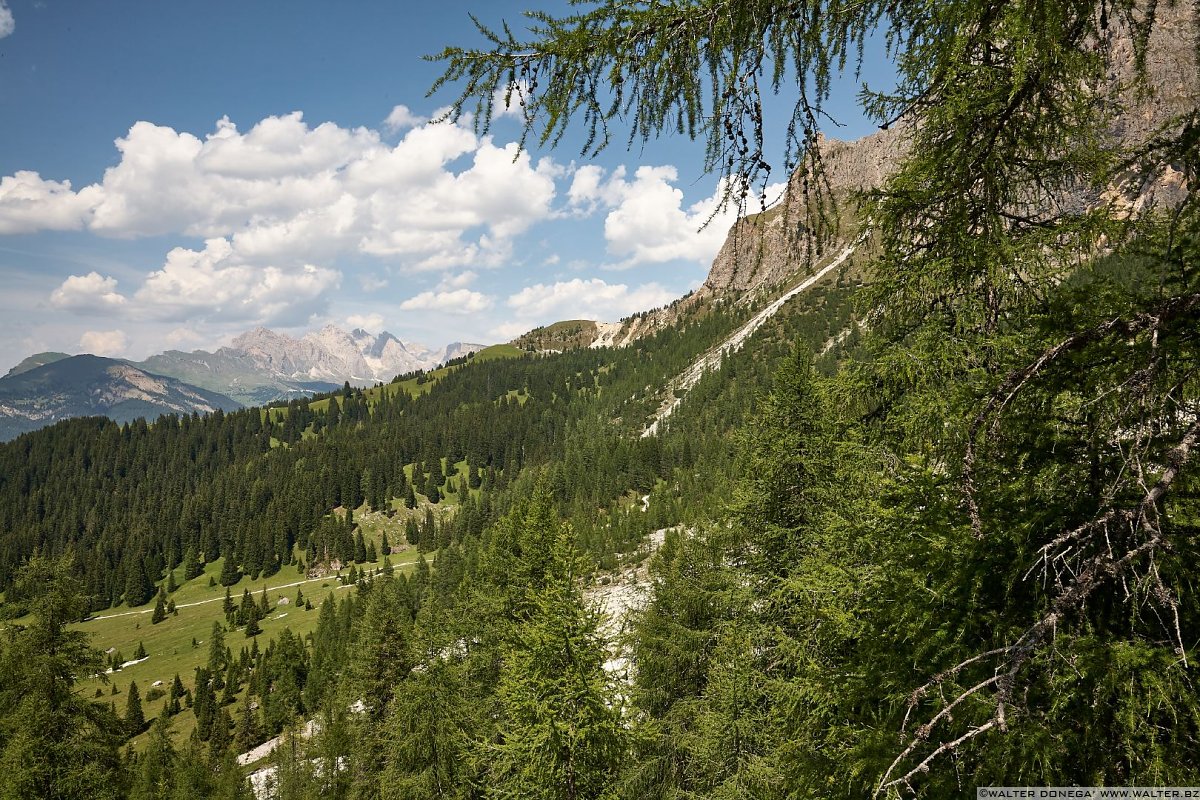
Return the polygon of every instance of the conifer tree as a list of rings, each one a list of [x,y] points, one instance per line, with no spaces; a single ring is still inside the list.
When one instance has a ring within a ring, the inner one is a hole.
[[[248,691],[239,710],[236,729],[234,734],[233,743],[240,752],[244,752],[256,746],[262,738],[261,729],[257,719],[257,715],[251,705],[251,697]]]
[[[152,624],[157,624],[165,620],[167,616],[166,606],[161,591],[156,600],[156,604],[152,614],[151,620]]]
[[[245,636],[252,639],[263,632],[259,624],[259,615],[258,606],[251,603],[247,612],[247,617],[245,625]]]
[[[361,720],[356,720],[355,773],[354,781],[358,793],[365,796],[379,796],[378,783],[383,766],[385,748],[382,723],[388,706],[397,691],[402,691],[401,682],[412,666],[408,656],[407,633],[411,625],[394,581],[381,577],[370,584],[361,618],[357,621],[355,642],[347,669],[346,686],[348,697],[363,703],[365,710]]]
[[[153,596],[154,590],[153,584],[146,575],[144,567],[140,558],[133,558],[127,570],[127,577],[124,596],[126,604],[131,607],[143,605]]]
[[[132,681],[127,692],[126,706],[124,720],[128,735],[133,736],[139,734],[145,727],[145,717],[138,687],[136,681]]]
[[[426,482],[425,486],[424,493],[429,502],[436,504],[440,502],[441,498],[441,493],[439,489],[439,484],[436,480],[432,472],[431,472]]]
[[[84,796],[112,800],[121,797],[124,784],[118,746],[123,737],[123,723],[108,706],[78,696],[74,689],[78,677],[103,671],[103,655],[88,645],[86,633],[69,629],[67,624],[82,618],[86,608],[82,584],[74,577],[75,569],[70,555],[54,561],[35,553],[17,573],[11,585],[13,596],[23,597],[30,616],[22,627],[9,627],[0,638],[0,754],[0,765],[6,778],[0,784],[0,796],[6,800],[32,797],[62,799]]]
[[[207,668],[209,674],[219,674],[226,666],[228,659],[228,652],[224,637],[225,629],[218,621],[214,621],[210,632],[209,649]]]
[[[196,734],[200,740],[207,741],[211,736],[217,710],[217,704],[210,681],[211,673],[205,668],[197,667],[195,673],[195,689],[192,708],[196,721]]]
[[[170,796],[175,780],[177,758],[171,737],[171,725],[169,717],[164,715],[157,718],[152,724],[146,747],[138,759],[128,800],[157,800]]]
[[[204,568],[202,564],[197,556],[195,548],[190,547],[186,550],[183,562],[184,574],[184,580],[189,581],[203,574]]]
[[[569,531],[563,530],[556,538],[541,586],[531,590],[527,599],[528,616],[515,630],[512,646],[506,652],[497,693],[502,710],[499,744],[489,770],[493,796],[556,798],[564,800],[599,797],[611,791],[626,748],[617,691],[603,667],[607,654],[597,631],[598,616],[585,608],[577,582],[578,558],[569,542]]]
[[[232,548],[226,548],[223,557],[223,562],[219,580],[220,584],[229,587],[241,580],[241,572],[234,558]]]

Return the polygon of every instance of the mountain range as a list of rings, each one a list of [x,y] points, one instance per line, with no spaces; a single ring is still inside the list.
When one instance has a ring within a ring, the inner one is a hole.
[[[147,359],[139,365],[151,372],[176,378],[201,387],[224,394],[244,404],[254,405],[332,390],[348,382],[354,387],[389,381],[398,374],[433,368],[447,360],[480,350],[487,345],[457,342],[435,349],[414,343],[406,343],[386,331],[376,335],[361,329],[348,331],[329,325],[319,330],[296,338],[260,327],[239,336],[214,352],[170,350]]]
[[[186,414],[238,409],[241,404],[223,395],[190,385],[172,378],[152,374],[130,363],[86,354],[74,356],[48,353],[31,356],[0,379],[0,442],[67,418],[92,415],[104,415],[118,422],[129,422],[139,418],[154,418],[165,413]]]
[[[482,349],[486,345],[454,342],[439,349],[404,342],[388,332],[373,335],[359,328],[348,332],[332,325],[296,338],[260,327],[245,333],[214,352],[169,350],[138,362],[52,352],[30,355],[0,379],[0,442],[66,418],[89,415],[105,415],[121,423],[168,413],[190,414],[233,409],[334,390],[346,384],[365,386],[390,381],[395,375],[433,368],[444,362]]]

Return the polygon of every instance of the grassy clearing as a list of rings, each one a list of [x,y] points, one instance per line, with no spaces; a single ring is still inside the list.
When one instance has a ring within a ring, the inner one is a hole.
[[[213,622],[224,622],[223,602],[225,586],[209,586],[209,578],[217,579],[222,566],[219,559],[206,565],[205,573],[181,586],[170,598],[176,601],[177,613],[156,625],[150,623],[154,602],[132,609],[120,607],[104,611],[72,627],[90,634],[90,645],[106,652],[112,647],[130,661],[141,643],[149,659],[106,676],[81,679],[76,691],[83,697],[93,697],[99,689],[101,700],[112,700],[123,715],[130,681],[137,681],[147,720],[159,715],[167,697],[148,702],[146,698],[156,681],[162,681],[164,691],[177,673],[187,689],[194,689],[194,669],[206,663]],[[236,605],[248,588],[257,602],[265,585],[272,611],[260,624],[263,632],[258,638],[260,649],[287,627],[302,637],[316,629],[320,605],[328,595],[343,596],[353,587],[342,585],[338,577],[306,578],[293,566],[286,566],[270,579],[254,581],[244,578],[229,590]],[[375,541],[377,547],[385,529],[394,548],[404,543],[402,518],[397,529],[384,514],[363,514],[359,522],[365,538]],[[177,742],[186,738],[195,726],[195,716],[186,708],[172,722]],[[413,548],[388,557],[399,572],[411,573],[419,555]],[[225,641],[234,654],[253,643],[239,628],[225,632]],[[295,604],[298,589],[313,605],[311,611]],[[382,566],[382,559],[358,568],[374,570]],[[145,733],[133,741],[136,750],[146,737]],[[114,685],[119,694],[111,694]],[[278,604],[285,597],[289,603]]]

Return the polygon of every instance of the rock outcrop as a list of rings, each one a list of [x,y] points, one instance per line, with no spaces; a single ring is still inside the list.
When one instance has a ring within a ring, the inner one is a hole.
[[[1200,104],[1200,65],[1198,61],[1196,8],[1194,3],[1157,3],[1155,24],[1146,49],[1144,88],[1137,88],[1137,69],[1131,32],[1114,21],[1104,43],[1110,67],[1102,85],[1096,88],[1097,102],[1112,101],[1120,111],[1109,130],[1115,144],[1126,149],[1136,148],[1171,126],[1179,115],[1195,111]],[[815,263],[822,254],[810,251],[812,238],[805,236],[806,196],[801,174],[792,175],[787,194],[778,206],[745,218],[733,226],[700,292],[707,295],[744,294],[780,287],[806,265]],[[901,124],[852,142],[821,141],[825,186],[838,206],[838,235],[824,246],[825,253],[838,251],[861,233],[852,200],[855,193],[879,187],[898,168],[910,149],[909,129]],[[1136,213],[1148,207],[1173,207],[1181,203],[1189,189],[1179,171],[1170,167],[1147,182],[1133,181],[1131,175],[1119,179],[1105,191],[1081,190],[1061,199],[1062,207],[1080,210],[1101,202],[1113,203],[1115,213]]]

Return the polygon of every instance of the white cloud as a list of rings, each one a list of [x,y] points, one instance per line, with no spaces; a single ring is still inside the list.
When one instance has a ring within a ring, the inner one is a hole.
[[[118,329],[103,331],[86,331],[79,340],[79,346],[86,352],[102,356],[112,356],[122,354],[128,345],[128,338],[123,331]]]
[[[400,308],[404,310],[431,310],[459,314],[479,313],[493,306],[492,299],[481,293],[465,289],[458,289],[453,291],[423,292],[401,303]]]
[[[356,314],[348,316],[345,323],[353,329],[360,328],[372,332],[379,332],[383,330],[384,326],[384,319],[382,315],[378,313],[372,313],[363,315]]]
[[[685,207],[683,192],[673,185],[678,181],[678,172],[674,166],[644,166],[637,169],[632,180],[627,180],[624,167],[618,167],[606,181],[604,170],[594,165],[586,165],[576,170],[567,194],[569,204],[578,214],[587,215],[599,208],[609,208],[605,221],[605,236],[609,253],[621,259],[615,268],[626,268],[642,264],[686,260],[708,265],[717,254],[738,214],[737,205],[730,203],[721,208],[725,184],[719,184],[711,196]],[[777,196],[781,187],[768,187],[768,197]]]
[[[477,273],[471,270],[467,270],[457,274],[447,273],[439,283],[437,287],[438,290],[447,290],[464,288],[472,284],[478,277]]]
[[[509,296],[507,304],[518,316],[543,323],[557,320],[577,318],[600,320],[613,320],[669,303],[676,295],[655,282],[632,288],[624,284],[610,284],[597,278],[587,280],[576,279],[548,284],[535,284]]]
[[[160,319],[181,320],[199,317],[229,321],[283,324],[303,324],[322,304],[326,293],[339,285],[341,275],[338,271],[306,264],[296,268],[252,266],[241,261],[228,239],[208,239],[202,252],[180,247],[169,251],[164,267],[150,274],[132,299],[146,315]]]
[[[459,124],[424,122],[408,129],[395,145],[384,143],[378,132],[362,128],[347,129],[328,122],[311,128],[299,112],[263,119],[244,133],[225,117],[203,139],[191,133],[139,120],[115,143],[120,157],[98,183],[73,192],[70,182],[45,180],[36,172],[24,171],[0,178],[0,234],[84,228],[100,235],[123,238],[173,234],[230,240],[238,259],[247,264],[297,266],[307,262],[330,263],[341,257],[364,254],[390,258],[399,269],[410,271],[500,265],[512,254],[512,240],[537,222],[552,217],[557,180],[564,172],[548,158],[535,162],[513,144],[499,146],[474,134],[466,119]],[[393,123],[404,116],[394,108]]]
[[[116,291],[117,281],[110,276],[103,276],[94,271],[82,276],[71,275],[50,295],[50,302],[55,308],[88,313],[110,313],[123,307],[126,303],[126,298]]]
[[[15,30],[15,20],[11,11],[8,7],[4,0],[0,0],[0,38],[6,37],[12,34]]]
[[[492,340],[501,341],[509,341],[529,331],[534,325],[527,322],[506,322],[495,327],[490,331],[488,335]]]
[[[411,128],[425,123],[427,119],[418,115],[413,114],[406,105],[401,104],[395,106],[384,121],[385,127],[391,132],[395,133],[405,129]]]
[[[195,345],[199,344],[207,340],[207,337],[196,330],[188,326],[181,326],[172,330],[166,335],[165,340],[169,346],[178,348],[182,346]]]
[[[0,234],[16,234],[33,232],[39,230],[76,230],[82,228],[99,193],[94,187],[89,187],[78,193],[72,191],[70,181],[43,180],[37,172],[21,170],[10,176],[0,177]]]

